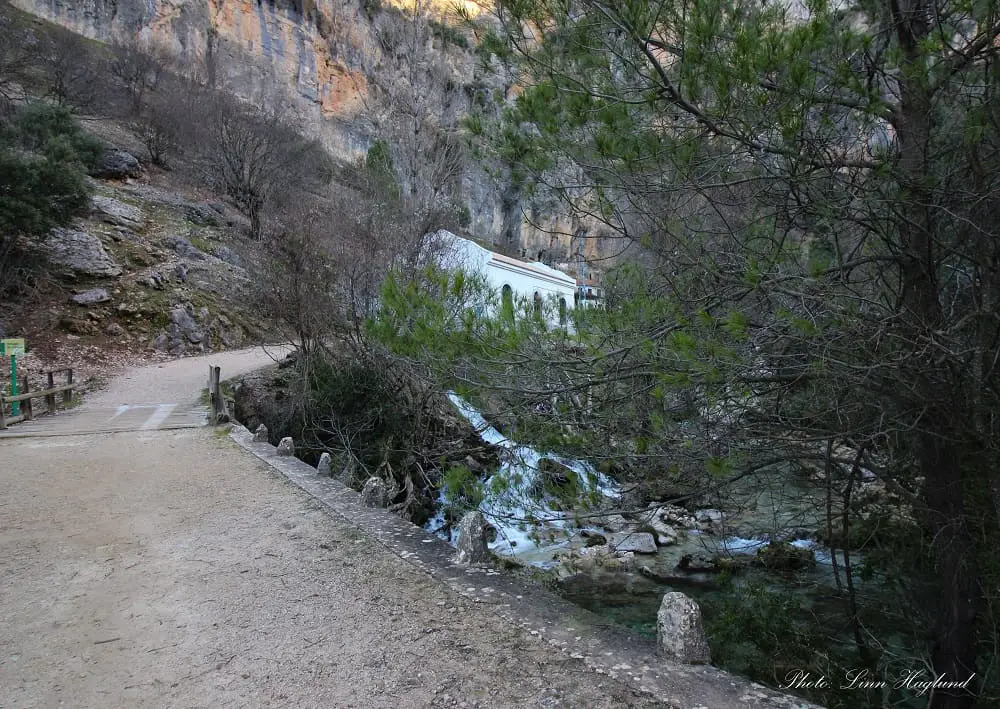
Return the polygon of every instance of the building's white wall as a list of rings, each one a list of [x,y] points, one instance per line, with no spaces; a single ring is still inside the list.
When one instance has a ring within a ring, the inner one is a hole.
[[[545,278],[503,262],[491,261],[488,265],[486,271],[487,280],[499,293],[505,284],[511,286],[515,300],[526,299],[531,303],[535,293],[539,293],[544,303],[557,302],[560,297],[566,301],[567,310],[574,308],[574,296],[575,284],[571,282],[557,282],[553,279]]]
[[[531,304],[537,291],[546,306],[547,319],[551,325],[557,325],[559,320],[559,298],[565,300],[567,313],[575,307],[574,295],[576,287],[575,279],[562,272],[540,263],[526,263],[498,255],[472,242],[445,231],[432,235],[441,252],[440,263],[445,268],[463,269],[468,272],[482,274],[495,292],[497,305],[500,301],[503,285],[510,285],[515,302],[525,299]]]

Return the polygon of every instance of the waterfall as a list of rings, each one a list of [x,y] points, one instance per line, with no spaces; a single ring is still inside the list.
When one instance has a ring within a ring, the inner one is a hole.
[[[510,555],[539,547],[538,533],[546,529],[568,531],[575,527],[572,514],[553,509],[537,491],[540,474],[539,463],[544,459],[555,461],[575,473],[581,490],[586,493],[595,492],[606,498],[620,498],[620,488],[614,480],[599,472],[587,462],[570,459],[551,453],[540,453],[533,448],[510,440],[488,422],[479,411],[454,392],[448,392],[447,396],[460,413],[474,428],[482,440],[501,449],[501,461],[498,470],[483,482],[483,501],[478,508],[497,530],[497,538],[490,546],[495,553]],[[426,525],[430,531],[440,533],[446,525],[441,509]],[[442,507],[445,500],[445,491],[442,490],[438,500]]]

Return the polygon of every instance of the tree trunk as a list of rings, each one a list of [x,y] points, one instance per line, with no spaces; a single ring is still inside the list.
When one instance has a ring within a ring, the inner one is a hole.
[[[925,430],[921,433],[917,451],[920,468],[925,472],[928,521],[934,544],[933,552],[941,585],[933,637],[932,660],[934,672],[945,681],[964,681],[975,672],[976,650],[976,627],[981,599],[975,540],[970,532],[964,493],[965,484],[961,453],[951,439],[940,433]],[[935,709],[960,709],[973,706],[975,698],[971,691],[939,689],[934,694],[929,706]]]
[[[919,473],[924,476],[926,511],[924,522],[933,542],[932,554],[940,584],[934,614],[932,657],[933,671],[942,681],[963,682],[975,671],[980,592],[977,552],[967,519],[965,475],[978,467],[963,455],[961,437],[956,436],[964,421],[963,400],[955,374],[937,360],[934,334],[943,327],[937,267],[933,182],[935,177],[928,158],[933,112],[933,89],[927,70],[927,57],[919,45],[931,30],[926,22],[933,9],[926,0],[903,4],[896,0],[888,0],[904,58],[899,82],[901,98],[896,123],[899,152],[898,170],[903,210],[896,216],[899,232],[899,259],[902,290],[897,337],[912,359],[903,374],[912,384],[913,399],[899,402],[905,408],[922,412],[915,422],[913,443]],[[974,705],[975,697],[969,690],[935,689],[928,706],[932,709],[965,709]]]

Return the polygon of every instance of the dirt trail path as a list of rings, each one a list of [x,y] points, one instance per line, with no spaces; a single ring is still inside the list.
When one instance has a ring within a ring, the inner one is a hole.
[[[0,439],[0,709],[67,707],[317,707],[606,707],[653,706],[620,684],[590,671],[482,608],[459,597],[352,528],[339,523],[279,475],[207,427],[166,430],[137,426],[135,431]],[[177,361],[130,372],[87,403],[83,415],[129,404],[165,402],[192,406],[204,386],[208,364],[219,364],[225,377],[269,363],[269,356],[259,350]]]

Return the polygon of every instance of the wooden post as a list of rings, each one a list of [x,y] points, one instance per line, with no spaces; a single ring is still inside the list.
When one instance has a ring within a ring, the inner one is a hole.
[[[48,412],[51,414],[55,414],[57,407],[57,402],[55,393],[49,393],[45,398]],[[50,370],[47,374],[47,389],[51,390],[55,387],[54,380],[54,372]]]
[[[211,420],[213,425],[218,425],[220,421],[220,400],[221,396],[219,379],[221,371],[219,367],[209,366],[209,390],[211,406]]]
[[[4,430],[7,428],[5,410],[5,399],[2,393],[2,390],[0,390],[0,430]]]
[[[72,389],[68,389],[63,392],[63,403],[64,407],[68,407],[72,401]],[[67,371],[67,384],[72,386],[73,382],[73,372],[72,367],[64,371]]]
[[[28,421],[33,419],[33,412],[32,399],[29,397],[22,402],[22,412],[24,416],[24,420]],[[30,388],[29,378],[27,374],[23,377],[23,391],[26,395],[31,391]]]

